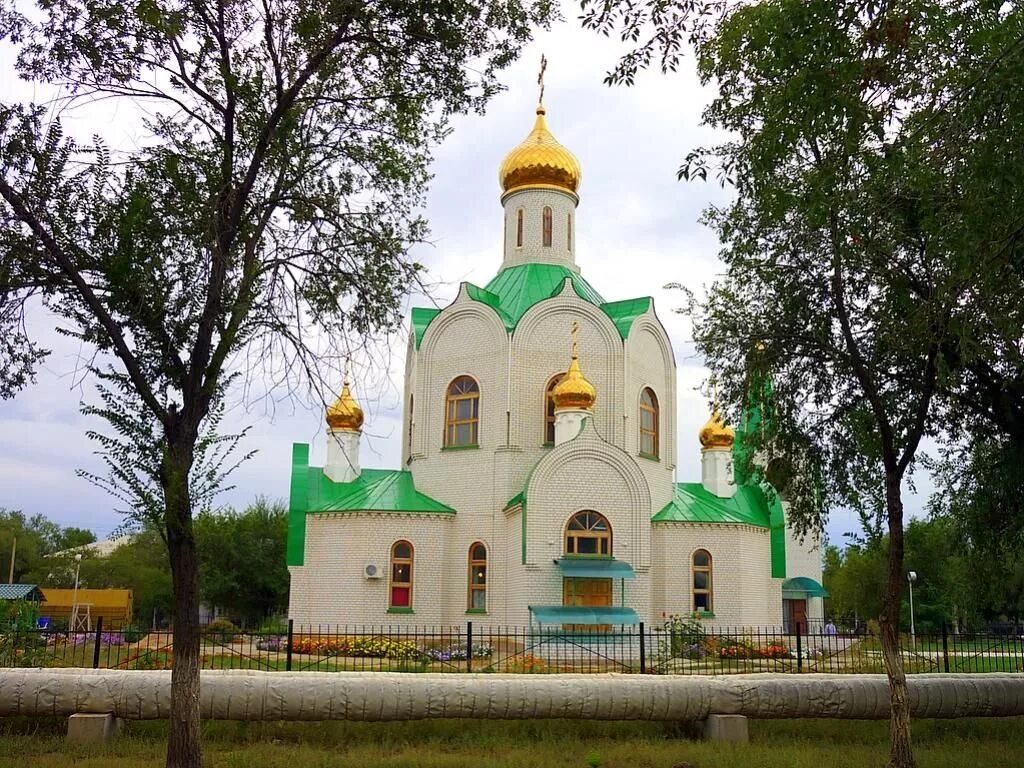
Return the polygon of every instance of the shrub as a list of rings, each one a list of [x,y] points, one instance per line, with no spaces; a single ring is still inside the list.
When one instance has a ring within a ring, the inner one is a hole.
[[[211,621],[203,630],[204,635],[212,637],[221,642],[232,642],[239,633],[239,629],[228,619],[220,617]]]
[[[124,642],[130,644],[134,644],[139,642],[144,637],[146,633],[137,628],[129,627],[122,631],[121,636]]]

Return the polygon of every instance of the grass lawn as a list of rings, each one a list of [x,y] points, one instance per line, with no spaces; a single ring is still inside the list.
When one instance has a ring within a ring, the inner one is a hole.
[[[686,740],[662,724],[551,721],[507,722],[430,721],[411,723],[210,723],[205,726],[206,763],[213,768],[327,768],[564,768],[671,768],[688,764],[694,768],[864,768],[884,765],[887,747],[887,723],[846,721],[751,721],[752,744],[735,746]],[[109,748],[66,747],[61,739],[65,720],[0,720],[0,768],[139,768],[163,765],[165,722],[129,723],[125,735]],[[968,766],[1017,768],[1024,763],[1024,718],[919,722],[914,724],[914,737],[920,768],[961,768]]]

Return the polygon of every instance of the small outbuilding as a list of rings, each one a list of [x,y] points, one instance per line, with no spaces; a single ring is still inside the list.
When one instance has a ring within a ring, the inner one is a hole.
[[[74,629],[92,630],[98,621],[102,617],[104,629],[120,629],[130,624],[133,610],[133,592],[127,589],[91,589],[79,588],[77,592],[73,589],[42,588],[44,601],[40,607],[40,614],[54,622],[65,622],[70,626],[74,624]]]

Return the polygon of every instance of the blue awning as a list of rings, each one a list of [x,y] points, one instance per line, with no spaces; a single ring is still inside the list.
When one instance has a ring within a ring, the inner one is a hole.
[[[640,623],[640,619],[634,609],[624,607],[604,606],[595,607],[581,606],[529,606],[529,611],[539,624],[579,624],[602,625],[635,625]]]
[[[595,578],[636,579],[636,574],[628,563],[609,558],[592,558],[580,557],[578,558],[564,558],[555,560],[564,577],[581,578]]]
[[[820,583],[808,577],[794,577],[783,582],[782,587],[782,593],[783,599],[806,599],[812,597],[829,597],[829,594]]]

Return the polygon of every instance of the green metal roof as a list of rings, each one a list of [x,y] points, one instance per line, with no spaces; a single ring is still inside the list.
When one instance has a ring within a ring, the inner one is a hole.
[[[34,584],[0,584],[0,600],[22,600],[43,601],[43,595],[38,586]]]
[[[455,510],[416,490],[411,472],[399,470],[363,469],[358,478],[348,483],[336,483],[325,475],[322,468],[308,466],[309,448],[308,444],[294,444],[288,532],[287,559],[288,565],[300,565],[304,564],[305,523],[307,514],[372,511],[402,514],[455,514]]]
[[[581,624],[604,625],[635,625],[641,622],[635,610],[626,607],[606,606],[589,607],[585,606],[529,606],[529,611],[539,624]]]
[[[651,296],[601,304],[602,309],[611,318],[622,338],[627,338],[631,327],[634,320],[649,310],[653,302]]]
[[[604,304],[604,299],[581,275],[565,266],[548,264],[524,264],[502,269],[485,287],[487,291],[499,297],[501,308],[512,322],[511,330],[528,310],[536,304],[561,292],[565,279],[570,279],[577,295],[584,300],[596,305]]]
[[[581,299],[601,308],[612,320],[622,338],[626,338],[634,320],[650,309],[653,300],[649,297],[606,303],[599,293],[578,273],[565,266],[549,264],[530,263],[504,268],[483,288],[470,283],[465,284],[468,297],[494,309],[501,319],[507,331],[511,333],[525,313],[536,304],[561,293],[565,279],[569,279],[575,292]],[[425,330],[440,311],[436,309],[412,308],[412,324],[416,347],[420,347]]]
[[[741,524],[769,528],[770,524],[770,512],[767,497],[760,489],[752,486],[744,486],[738,487],[733,497],[726,499],[720,498],[710,493],[699,483],[676,483],[672,501],[652,517],[652,522],[681,522],[723,524]]]
[[[440,313],[441,309],[413,307],[411,313],[411,323],[415,338],[415,345],[418,350],[424,334],[431,321]]]
[[[809,597],[829,597],[829,594],[820,583],[809,577],[794,577],[783,582],[782,587],[783,599],[805,599]]]
[[[555,561],[564,577],[576,578],[597,578],[636,579],[636,574],[632,567],[627,563],[612,558],[564,557]]]

